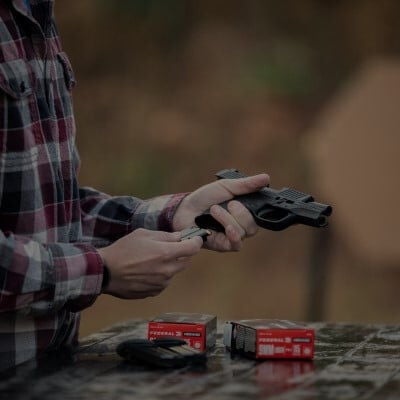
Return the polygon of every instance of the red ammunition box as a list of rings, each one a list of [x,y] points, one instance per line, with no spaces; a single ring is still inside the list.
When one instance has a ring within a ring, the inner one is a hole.
[[[217,330],[217,316],[201,314],[179,313],[165,313],[148,322],[148,339],[151,340],[161,337],[169,336],[184,339],[192,347],[198,350],[203,351],[210,348],[215,345]]]
[[[315,330],[290,321],[284,320],[255,319],[253,320],[244,320],[229,322],[226,323],[224,329],[224,345],[233,353],[238,353],[250,358],[261,359],[271,358],[288,359],[312,359],[314,355]]]

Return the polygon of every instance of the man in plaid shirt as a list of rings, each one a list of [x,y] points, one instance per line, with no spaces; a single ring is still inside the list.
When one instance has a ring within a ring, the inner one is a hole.
[[[129,196],[112,197],[90,188],[80,188],[77,181],[79,160],[75,146],[75,126],[70,92],[75,83],[71,65],[61,46],[53,18],[53,0],[1,0],[0,8],[0,369],[9,368],[63,346],[76,343],[80,310],[90,306],[101,292],[124,298],[142,298],[160,293],[175,274],[189,265],[190,259],[204,245],[199,237],[181,242],[179,231],[194,224],[194,217],[211,206],[213,216],[225,226],[225,233],[213,233],[206,244],[207,248],[218,251],[239,250],[243,238],[256,233],[256,226],[249,212],[239,202],[231,201],[227,212],[214,204],[231,199],[234,195],[254,191],[268,183],[268,176],[263,174],[240,180],[223,180],[206,185],[189,194],[168,195],[146,200]]]

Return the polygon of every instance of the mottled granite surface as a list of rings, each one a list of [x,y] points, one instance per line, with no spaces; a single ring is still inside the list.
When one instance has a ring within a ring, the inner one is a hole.
[[[334,324],[316,323],[308,325],[316,329],[317,342],[315,359],[311,361],[294,361],[278,360],[258,362],[232,356],[223,348],[221,333],[218,338],[216,347],[210,352],[206,366],[173,370],[158,370],[123,362],[115,352],[115,348],[120,342],[129,338],[146,337],[146,322],[135,320],[114,326],[91,336],[82,341],[79,351],[74,354],[60,352],[45,360],[35,369],[29,364],[22,366],[8,376],[3,376],[0,385],[1,398],[15,400],[46,399],[116,399],[120,400],[131,399],[267,399],[400,399],[400,326]]]

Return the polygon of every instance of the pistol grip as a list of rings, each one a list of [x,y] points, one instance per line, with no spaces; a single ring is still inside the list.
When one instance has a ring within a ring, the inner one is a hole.
[[[222,224],[221,224],[216,220],[213,218],[210,212],[210,208],[204,212],[204,213],[199,215],[195,218],[195,222],[198,227],[205,229],[209,229],[213,230],[217,232],[224,232],[225,230]],[[227,205],[229,201],[226,201],[219,204],[218,205],[225,209],[227,209]]]
[[[222,224],[221,224],[212,217],[208,209],[206,212],[200,215],[195,218],[195,222],[198,227],[205,229],[210,229],[219,232],[224,232],[224,228]]]

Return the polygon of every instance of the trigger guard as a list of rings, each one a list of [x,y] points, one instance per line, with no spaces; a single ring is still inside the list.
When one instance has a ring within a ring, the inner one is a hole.
[[[294,223],[296,216],[285,211],[285,215],[281,218],[277,219],[272,219],[264,218],[260,216],[259,215],[255,216],[255,220],[258,225],[263,228],[271,230],[276,231],[284,230],[285,229]],[[271,210],[271,214],[275,212],[276,213],[281,211],[272,208],[268,209]]]

